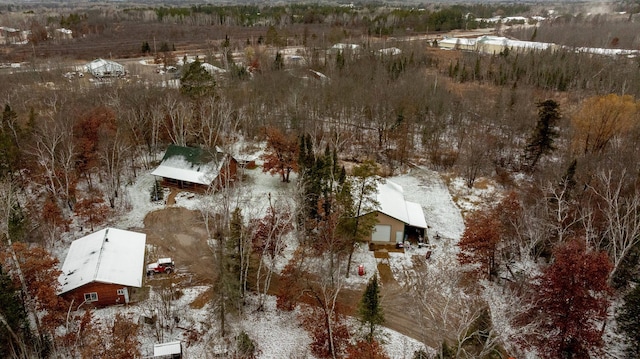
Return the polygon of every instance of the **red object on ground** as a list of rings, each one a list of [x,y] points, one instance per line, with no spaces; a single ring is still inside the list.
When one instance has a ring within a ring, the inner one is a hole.
[[[361,276],[363,276],[365,273],[364,265],[363,264],[359,264],[361,265],[358,265],[358,274]]]

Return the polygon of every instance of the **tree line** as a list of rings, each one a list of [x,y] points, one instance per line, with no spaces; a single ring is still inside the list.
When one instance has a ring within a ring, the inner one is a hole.
[[[277,53],[257,50],[245,54],[253,65],[252,75],[215,77],[202,69],[199,60],[181,69],[182,88],[171,89],[152,82],[116,81],[96,86],[62,80],[61,72],[1,74],[0,97],[5,99],[0,136],[0,176],[2,180],[2,223],[3,269],[11,278],[0,278],[7,289],[5,320],[12,329],[3,332],[8,351],[25,352],[15,337],[22,334],[45,357],[57,325],[80,328],[90,319],[67,323],[56,297],[28,287],[31,266],[47,269],[32,275],[56,278],[53,262],[44,252],[25,253],[52,247],[62,233],[78,226],[99,226],[131,205],[123,190],[156,164],[157,155],[169,144],[229,148],[241,137],[266,143],[265,169],[287,180],[297,172],[296,213],[289,213],[286,205],[271,203],[268,214],[248,224],[248,214],[237,212],[230,197],[202,210],[218,261],[215,307],[223,331],[228,313],[241,311],[249,248],[266,256],[277,256],[285,235],[297,227],[303,247],[283,274],[289,292],[279,293],[279,307],[291,309],[299,294],[307,292],[316,309],[305,316],[317,353],[329,357],[345,353],[344,330],[338,298],[354,247],[372,227],[368,219],[358,220],[365,197],[371,194],[373,174],[392,175],[418,165],[459,176],[472,189],[480,178],[491,178],[507,194],[466,217],[467,228],[460,243],[460,262],[468,265],[474,282],[493,281],[517,298],[515,308],[525,308],[510,319],[521,328],[537,327],[523,335],[527,342],[539,346],[549,338],[535,334],[557,328],[566,328],[540,355],[580,357],[604,345],[595,325],[608,325],[606,310],[611,298],[626,298],[618,314],[620,325],[630,340],[629,357],[637,355],[634,326],[637,311],[638,235],[639,106],[635,96],[635,61],[561,52],[482,55],[439,52],[425,44],[398,44],[403,54],[392,56],[366,50],[334,52],[310,45],[300,52],[309,65],[300,67],[285,62]],[[447,332],[439,344],[440,357],[466,352],[505,347],[510,343],[495,343],[490,316],[481,300],[465,302],[463,292],[454,306],[459,309],[472,302],[484,311],[456,312],[456,322],[470,324],[452,328],[446,318],[433,314],[433,303],[420,302],[424,317]],[[329,261],[318,279],[302,273],[303,264],[322,253]],[[512,262],[526,259],[538,264],[539,277],[512,270]],[[261,268],[259,291],[265,295],[270,279],[269,269]],[[589,318],[592,325],[574,332],[576,320],[566,318]],[[37,323],[39,309],[54,316],[43,323]],[[563,273],[573,273],[580,283],[566,282]],[[309,69],[325,74],[327,81],[309,75]],[[561,307],[566,301],[580,300],[581,306]],[[32,257],[49,260],[46,265],[29,262]],[[434,303],[446,303],[450,298],[433,296]],[[351,170],[341,168],[346,161],[358,164]],[[85,340],[70,329],[70,340]],[[457,289],[465,281],[451,275]],[[380,322],[379,316],[368,313],[371,322]],[[235,59],[223,56],[231,69]],[[437,283],[447,289],[447,280]]]

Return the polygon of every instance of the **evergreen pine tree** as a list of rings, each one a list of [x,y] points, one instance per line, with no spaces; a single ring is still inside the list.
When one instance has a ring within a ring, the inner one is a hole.
[[[274,70],[280,70],[284,69],[284,59],[282,53],[278,51],[276,54],[276,55],[273,66]]]
[[[369,281],[361,299],[358,310],[359,316],[364,325],[368,326],[368,331],[366,335],[366,340],[370,342],[374,340],[376,327],[383,324],[385,320],[384,317],[380,302],[380,292],[377,279],[377,275],[374,275]]]
[[[0,178],[18,169],[20,161],[18,142],[18,139],[21,133],[17,121],[17,113],[13,111],[9,104],[6,104],[2,115],[0,126]]]
[[[627,358],[636,358],[640,357],[640,285],[636,285],[634,289],[626,295],[624,299],[625,303],[621,308],[617,315],[617,319],[620,330],[627,335],[627,346],[626,350]]]
[[[163,189],[160,183],[156,180],[151,190],[151,201],[159,201],[163,199],[163,195],[164,195]]]
[[[11,353],[16,353],[16,357],[28,357],[30,353],[28,353],[31,333],[29,327],[26,311],[19,296],[19,290],[15,286],[10,277],[2,271],[2,267],[0,267],[0,316],[1,320],[0,325],[0,353],[5,353],[7,356]]]
[[[538,110],[538,121],[533,134],[527,145],[525,156],[529,170],[533,170],[542,155],[547,154],[555,149],[554,141],[559,135],[555,127],[561,116],[558,109],[559,105],[555,100],[546,100],[537,104]]]
[[[214,77],[202,66],[202,64],[197,57],[190,65],[185,63],[181,80],[181,92],[186,95],[193,98],[197,98],[208,95],[213,95],[216,84]]]

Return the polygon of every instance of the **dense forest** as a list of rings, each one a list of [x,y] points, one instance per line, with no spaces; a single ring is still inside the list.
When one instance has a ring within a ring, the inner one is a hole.
[[[242,313],[250,263],[247,258],[278,255],[276,240],[295,229],[306,256],[330,258],[330,282],[303,273],[300,256],[286,267],[281,279],[286,289],[277,294],[279,309],[291,311],[297,291],[314,293],[306,323],[325,323],[313,332],[315,357],[383,358],[374,329],[384,321],[377,311],[377,281],[368,283],[358,314],[368,326],[368,335],[351,346],[336,301],[339,289],[333,286],[339,263],[350,261],[354,246],[371,232],[371,219],[356,220],[378,177],[400,174],[418,166],[437,171],[445,178],[461,178],[469,189],[490,183],[501,192],[467,213],[458,258],[465,271],[456,285],[470,300],[455,305],[482,308],[475,316],[461,319],[464,328],[449,329],[435,348],[438,358],[500,358],[532,351],[542,358],[614,358],[613,347],[631,359],[639,356],[640,204],[640,79],[638,59],[578,53],[569,47],[585,46],[639,49],[638,18],[631,5],[618,5],[627,14],[562,13],[539,23],[498,26],[503,33],[522,40],[553,42],[569,46],[561,50],[506,51],[496,54],[440,50],[431,41],[447,31],[489,27],[479,18],[549,14],[550,7],[494,4],[439,6],[419,10],[372,5],[342,6],[302,5],[273,6],[99,7],[77,10],[7,7],[0,17],[9,26],[31,29],[31,45],[2,45],[1,61],[21,63],[20,67],[0,69],[0,102],[3,107],[0,128],[0,351],[10,357],[100,357],[103,347],[124,358],[141,356],[135,338],[136,324],[118,316],[102,338],[91,319],[91,310],[69,316],[69,304],[56,295],[57,260],[53,254],[77,228],[100,228],[131,208],[124,190],[158,163],[158,157],[168,145],[231,149],[239,143],[264,148],[264,168],[289,182],[289,173],[296,173],[294,204],[289,209],[272,205],[266,217],[247,222],[226,193],[224,203],[202,211],[219,265],[212,276],[216,321],[223,336],[230,336],[226,321]],[[108,56],[123,58],[150,57],[164,70],[175,65],[176,72],[161,75],[131,63],[128,77],[105,80],[63,76],[79,61]],[[512,301],[508,319],[518,333],[507,341],[497,335],[485,302],[478,293],[492,282]],[[47,36],[50,27],[71,28],[73,39],[58,39]],[[244,355],[252,357],[250,339],[238,335]],[[203,60],[227,71],[213,75],[200,66]],[[336,42],[359,44],[360,49],[330,50]],[[283,54],[290,48],[305,61],[296,64]],[[531,271],[512,271],[515,263],[533,263]],[[387,55],[376,50],[393,46],[401,53]],[[188,53],[202,55],[191,63],[185,62]],[[419,33],[427,36],[411,41],[402,39]],[[605,331],[617,333],[614,340],[604,338]],[[176,88],[166,85],[168,80],[181,80]],[[427,358],[426,353],[416,352],[414,358]]]

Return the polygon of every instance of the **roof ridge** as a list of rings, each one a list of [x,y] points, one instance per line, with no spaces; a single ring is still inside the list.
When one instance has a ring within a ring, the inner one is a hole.
[[[103,253],[105,242],[108,242],[108,233],[110,228],[106,228],[104,236],[102,241],[100,250],[98,258],[96,265],[95,274],[94,272],[93,280],[97,280],[98,274]]]

